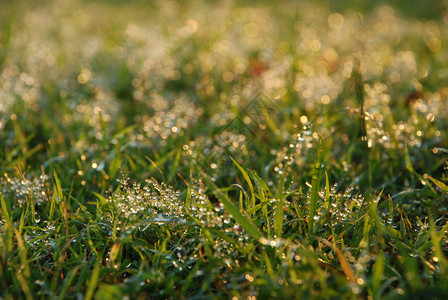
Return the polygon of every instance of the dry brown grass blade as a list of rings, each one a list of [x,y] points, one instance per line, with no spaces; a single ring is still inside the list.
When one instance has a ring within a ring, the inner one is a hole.
[[[350,266],[350,264],[347,260],[345,256],[339,248],[335,245],[334,244],[334,248],[336,252],[337,256],[338,259],[343,271],[347,278],[351,283],[356,283],[356,277],[353,271]]]

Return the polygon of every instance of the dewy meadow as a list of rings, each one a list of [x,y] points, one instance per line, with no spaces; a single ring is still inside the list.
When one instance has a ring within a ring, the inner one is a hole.
[[[448,4],[447,0],[387,5],[385,0],[371,5],[370,1],[285,1],[273,4],[269,1],[116,1],[3,1],[0,5],[0,299],[374,299],[439,299],[448,294]]]

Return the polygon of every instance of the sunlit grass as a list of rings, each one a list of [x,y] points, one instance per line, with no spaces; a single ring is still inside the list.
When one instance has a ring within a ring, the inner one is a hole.
[[[128,1],[48,1],[39,6],[27,2],[2,5],[0,16],[0,292],[5,299],[18,298],[154,298],[191,299],[344,298],[442,298],[448,291],[447,231],[448,195],[448,136],[447,41],[448,9],[444,1],[439,12],[412,2],[405,7],[344,1],[339,4],[283,2],[279,4],[190,1]]]

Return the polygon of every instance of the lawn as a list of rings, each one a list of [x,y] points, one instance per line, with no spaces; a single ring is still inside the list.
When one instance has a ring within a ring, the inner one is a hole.
[[[448,293],[448,1],[277,1],[133,1],[46,0],[1,2],[0,17],[0,299],[437,299],[443,299]]]

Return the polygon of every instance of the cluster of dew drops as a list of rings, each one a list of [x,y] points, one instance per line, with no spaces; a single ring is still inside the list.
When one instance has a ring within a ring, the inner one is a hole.
[[[1,190],[2,194],[7,195],[12,195],[16,198],[19,205],[22,206],[26,204],[27,199],[29,199],[35,203],[39,204],[43,204],[47,202],[49,198],[48,193],[48,181],[49,177],[47,175],[43,174],[38,177],[34,177],[33,179],[10,177],[5,173],[3,177],[0,180],[1,186]]]
[[[242,227],[235,223],[232,215],[228,213],[222,203],[212,203],[205,193],[204,183],[200,180],[193,181],[190,187],[190,199],[188,203],[182,198],[179,190],[153,179],[145,179],[145,186],[138,183],[131,183],[129,178],[123,175],[118,181],[120,185],[119,189],[106,200],[115,206],[122,217],[117,229],[124,231],[126,226],[131,226],[145,218],[152,218],[161,222],[154,222],[161,227],[169,221],[170,225],[189,230],[193,227],[198,228],[211,228],[222,231],[227,235],[232,237],[241,246],[247,245],[251,237]],[[201,235],[177,245],[174,250],[173,265],[180,267],[189,261],[200,257],[194,244],[206,242]],[[217,236],[214,239],[214,253],[219,256],[235,251],[236,246]]]
[[[134,221],[139,219],[142,217],[154,217],[158,215],[164,214],[175,217],[183,217],[183,209],[179,201],[180,192],[175,190],[163,183],[160,183],[153,179],[146,179],[145,181],[148,185],[143,186],[139,183],[135,182],[131,183],[129,178],[123,175],[118,181],[120,185],[120,188],[108,198],[108,202],[114,204],[119,212],[129,221]]]
[[[354,212],[363,210],[365,204],[364,199],[365,199],[364,195],[358,192],[359,188],[353,185],[350,185],[341,192],[337,192],[338,186],[337,182],[334,185],[330,187],[329,196],[329,203],[325,203],[325,189],[322,189],[319,193],[320,197],[319,199],[320,203],[317,207],[316,214],[314,218],[318,220],[327,214],[332,217],[328,220],[332,220],[336,223],[347,221],[350,218],[356,216]],[[309,207],[310,203],[310,191],[308,191],[307,196],[306,207]]]
[[[303,159],[310,150],[315,147],[318,137],[317,132],[313,132],[311,128],[311,124],[308,123],[303,126],[302,130],[296,134],[294,134],[291,142],[288,147],[286,147],[275,153],[277,154],[276,163],[277,163],[273,170],[280,175],[287,171],[288,167],[294,164],[294,163],[299,165],[303,164]]]
[[[9,197],[16,200],[18,205],[23,208],[27,206],[27,203],[32,203],[33,205],[42,206],[46,205],[50,201],[49,182],[49,176],[45,174],[41,174],[30,179],[23,176],[21,178],[8,176],[6,173],[0,179],[1,193],[2,197]],[[40,228],[36,226],[30,226],[28,231],[24,235],[24,239],[28,246],[32,248],[37,247],[42,247],[49,248],[54,241],[56,232],[56,228],[53,223],[47,220],[42,220],[37,208],[33,210],[33,215],[31,219],[35,224],[40,224]],[[5,220],[1,218],[0,225],[3,227]],[[15,205],[14,202],[11,201],[13,210]]]

